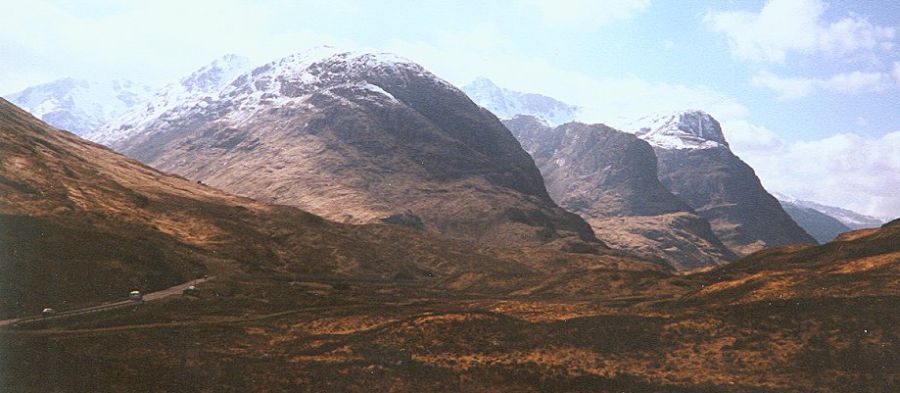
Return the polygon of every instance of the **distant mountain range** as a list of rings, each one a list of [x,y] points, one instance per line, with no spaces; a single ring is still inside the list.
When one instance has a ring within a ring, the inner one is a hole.
[[[878,227],[884,224],[883,220],[844,209],[803,200],[779,193],[773,193],[788,213],[802,226],[821,243],[829,242],[841,234],[855,229],[872,228]]]
[[[880,226],[887,222],[886,220],[871,216],[866,215],[842,208],[827,205],[807,200],[803,200],[787,195],[775,192],[773,194],[780,202],[818,211],[831,217],[843,224],[852,229],[874,228]]]
[[[752,170],[731,152],[717,120],[700,110],[643,118],[630,131],[638,137],[605,126],[572,123],[580,109],[544,95],[511,91],[480,77],[460,90],[408,60],[391,55],[341,53],[333,48],[321,47],[256,67],[244,56],[226,55],[156,92],[127,81],[96,83],[66,79],[24,90],[9,97],[48,122],[113,147],[158,168],[259,200],[294,205],[335,220],[353,223],[386,222],[487,243],[518,242],[553,242],[557,239],[596,242],[593,232],[610,245],[685,269],[720,264],[764,247],[816,240],[826,241],[845,229],[879,225],[881,221],[846,210],[803,201],[777,201],[763,189]],[[472,101],[500,118],[532,157],[534,163],[501,125]],[[592,226],[555,205],[554,201],[583,217]]]
[[[22,91],[6,95],[6,99],[53,126],[73,132],[77,135],[84,136],[102,126],[131,108],[144,102],[151,96],[152,90],[148,87],[128,80],[94,81],[66,78],[27,88]]]

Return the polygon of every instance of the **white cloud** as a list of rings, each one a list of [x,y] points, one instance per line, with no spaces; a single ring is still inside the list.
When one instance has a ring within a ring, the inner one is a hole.
[[[894,62],[893,67],[893,77],[896,83],[900,85],[900,62]]]
[[[732,53],[739,58],[756,61],[784,61],[789,52],[814,53],[822,53],[837,56],[863,51],[883,51],[892,49],[895,28],[874,25],[866,19],[855,15],[851,15],[830,24],[822,18],[827,5],[819,0],[770,0],[759,12],[737,11],[707,12],[705,19],[712,29],[726,35]]]
[[[762,155],[780,151],[784,145],[783,140],[774,132],[765,127],[753,124],[745,120],[731,120],[721,122],[722,128],[726,135],[726,139],[733,150],[745,154],[749,154]]]
[[[900,83],[900,79],[896,79],[891,74],[884,72],[867,72],[855,71],[847,73],[840,73],[824,79],[810,78],[790,78],[780,77],[771,73],[763,71],[756,74],[751,80],[754,85],[767,88],[777,93],[779,100],[789,100],[801,98],[820,90],[840,93],[851,94],[866,92],[879,92],[893,87]]]
[[[853,133],[838,134],[819,140],[785,143],[769,130],[747,123],[724,121],[723,125],[735,153],[753,167],[767,189],[822,203],[847,208],[869,215],[895,217],[900,216],[900,160],[900,131],[889,133],[877,138],[864,137]]]
[[[647,9],[650,4],[650,0],[530,0],[529,2],[542,16],[545,23],[552,26],[574,25],[579,26],[585,26],[589,29],[595,29],[615,21],[628,19],[638,13]]]

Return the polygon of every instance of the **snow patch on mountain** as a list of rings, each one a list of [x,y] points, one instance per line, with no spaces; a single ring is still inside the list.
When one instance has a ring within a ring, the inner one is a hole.
[[[139,134],[147,136],[163,125],[156,123],[217,113],[234,125],[238,125],[250,119],[260,111],[274,108],[310,106],[309,98],[316,94],[324,94],[350,106],[358,105],[354,100],[364,100],[381,105],[391,105],[401,103],[396,97],[374,82],[381,78],[406,80],[404,78],[426,78],[441,87],[461,92],[449,82],[439,78],[412,61],[389,53],[368,53],[342,52],[335,47],[321,46],[276,60],[252,69],[243,61],[237,62],[235,57],[204,68],[159,93],[141,108],[124,115],[91,137],[96,141],[107,144],[114,144]],[[215,71],[216,78],[204,76]],[[211,80],[216,83],[192,83]]]
[[[634,133],[654,146],[665,149],[708,149],[728,146],[719,122],[706,112],[695,110],[690,110],[671,114],[649,116],[638,120],[632,128]]]
[[[566,104],[553,98],[537,94],[518,92],[499,87],[490,80],[485,78],[478,78],[461,88],[475,103],[489,110],[501,119],[510,119],[518,115],[529,115],[542,120],[553,126],[563,124],[575,120],[581,108]]]
[[[197,70],[177,83],[169,84],[158,91],[142,104],[125,113],[85,136],[89,139],[106,145],[125,139],[174,108],[189,102],[195,105],[203,107],[206,98],[213,96],[223,87],[232,81],[239,75],[251,67],[250,59],[230,54],[224,56]]]
[[[87,134],[147,99],[152,94],[149,87],[127,80],[93,81],[66,78],[31,87],[19,92],[7,95],[6,99],[55,127],[67,130],[82,136]]]

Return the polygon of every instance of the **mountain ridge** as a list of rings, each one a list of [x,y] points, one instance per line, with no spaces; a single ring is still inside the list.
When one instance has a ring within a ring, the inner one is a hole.
[[[550,194],[559,205],[582,216],[590,224],[599,238],[611,246],[649,257],[662,259],[677,269],[686,270],[719,265],[735,259],[735,255],[723,245],[713,233],[708,222],[696,214],[690,206],[664,188],[657,177],[657,161],[651,145],[632,134],[616,130],[601,124],[566,123],[554,128],[534,117],[520,115],[504,122],[534,159],[542,174]]]
[[[565,238],[578,242],[597,242],[588,225],[575,215],[557,207],[547,193],[537,168],[506,128],[488,112],[474,104],[460,90],[407,59],[389,54],[353,53],[324,48],[288,56],[245,72],[214,94],[188,101],[138,123],[142,126],[128,130],[129,136],[111,144],[115,148],[150,165],[243,195],[274,203],[291,204],[338,221],[357,223],[400,220],[429,230],[490,243],[515,242],[545,242]]]

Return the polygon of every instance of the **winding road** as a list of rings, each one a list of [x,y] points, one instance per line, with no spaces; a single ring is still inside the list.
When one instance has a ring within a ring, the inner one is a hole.
[[[137,302],[130,300],[120,301],[75,309],[63,311],[51,316],[30,316],[4,320],[0,320],[0,328],[20,324],[25,324],[30,322],[45,321],[110,310],[134,305]],[[200,284],[215,277],[206,277],[190,281],[165,289],[149,293],[143,294],[143,301],[152,301],[161,299],[170,296],[182,293],[184,289],[190,286]]]

